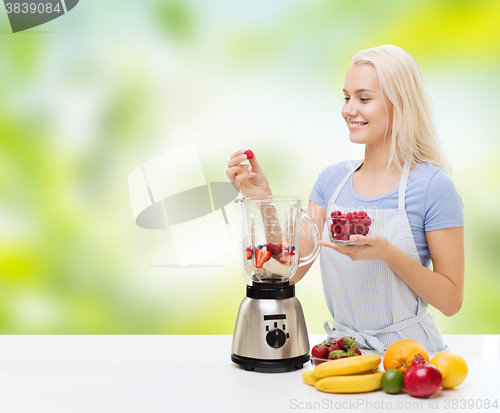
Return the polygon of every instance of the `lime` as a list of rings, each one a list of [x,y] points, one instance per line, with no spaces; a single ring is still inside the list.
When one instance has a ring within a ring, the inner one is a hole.
[[[400,371],[396,369],[388,369],[383,373],[381,380],[381,386],[387,393],[392,394],[397,394],[403,389],[404,385],[403,380],[404,374]]]

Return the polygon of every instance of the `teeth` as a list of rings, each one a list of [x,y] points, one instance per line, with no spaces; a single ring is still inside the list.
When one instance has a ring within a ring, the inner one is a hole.
[[[365,125],[367,123],[353,123],[349,122],[349,126],[352,127],[360,127]]]

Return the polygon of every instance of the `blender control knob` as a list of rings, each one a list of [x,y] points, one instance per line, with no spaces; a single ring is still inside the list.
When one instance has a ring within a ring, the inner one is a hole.
[[[278,329],[275,328],[267,333],[266,337],[266,341],[269,346],[273,348],[278,348],[282,347],[285,343],[286,339],[286,335],[285,334],[282,330]]]

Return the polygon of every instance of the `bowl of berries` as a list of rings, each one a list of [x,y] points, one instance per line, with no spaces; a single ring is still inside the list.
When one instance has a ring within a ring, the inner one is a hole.
[[[363,210],[350,210],[343,213],[340,211],[333,211],[329,217],[327,217],[330,238],[330,242],[347,245],[361,245],[359,244],[353,243],[349,240],[351,235],[361,235],[365,236],[370,234],[371,226],[373,222],[370,216]]]
[[[321,343],[314,346],[311,351],[311,362],[316,366],[322,363],[334,361],[344,358],[358,356],[363,354],[357,345],[357,343],[353,337],[343,337],[337,340],[331,340],[324,343]]]

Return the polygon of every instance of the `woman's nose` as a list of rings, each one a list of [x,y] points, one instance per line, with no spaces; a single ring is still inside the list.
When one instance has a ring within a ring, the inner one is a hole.
[[[354,104],[349,100],[344,104],[342,108],[341,113],[343,117],[354,117],[356,114],[356,110]]]

